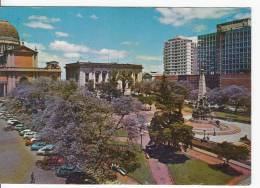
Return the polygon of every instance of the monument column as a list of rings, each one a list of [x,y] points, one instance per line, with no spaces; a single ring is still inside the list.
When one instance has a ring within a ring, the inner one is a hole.
[[[201,68],[200,73],[199,86],[198,97],[198,101],[199,101],[205,96],[206,92],[206,83],[205,79],[204,70],[202,69]]]
[[[102,82],[102,71],[99,72],[98,83],[100,83]]]
[[[85,72],[81,70],[80,69],[79,80],[79,86],[85,86]]]
[[[105,77],[105,82],[108,82],[109,78],[109,72],[107,70]]]

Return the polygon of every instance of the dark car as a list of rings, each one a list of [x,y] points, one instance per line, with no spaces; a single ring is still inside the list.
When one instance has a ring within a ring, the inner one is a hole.
[[[62,177],[66,178],[71,174],[74,172],[80,171],[76,166],[70,165],[66,164],[68,165],[63,165],[57,168],[56,170],[56,174],[58,177]]]
[[[96,182],[94,178],[88,176],[85,172],[79,171],[75,172],[74,172],[70,174],[67,178],[65,182],[67,184],[96,184]]]
[[[112,164],[111,167],[112,170],[118,172],[122,175],[124,176],[127,175],[128,172],[123,168],[118,165],[114,164]]]

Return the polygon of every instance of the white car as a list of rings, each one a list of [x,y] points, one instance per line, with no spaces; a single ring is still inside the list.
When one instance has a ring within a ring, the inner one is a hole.
[[[19,133],[20,136],[24,136],[25,133],[30,132],[32,131],[30,129],[26,129],[22,131]]]
[[[7,124],[13,125],[14,123],[18,122],[19,124],[19,121],[15,119],[11,118],[7,120]]]
[[[45,146],[40,149],[36,152],[38,156],[39,155],[49,155],[54,154],[53,149],[54,149],[54,145],[53,144],[49,144]]]
[[[31,131],[30,132],[26,132],[23,136],[24,139],[30,139],[36,136],[37,134],[37,132]]]

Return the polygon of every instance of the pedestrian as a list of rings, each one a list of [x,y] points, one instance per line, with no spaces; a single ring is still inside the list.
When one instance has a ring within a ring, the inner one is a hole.
[[[31,182],[29,183],[35,183],[35,179],[33,171],[31,174]]]

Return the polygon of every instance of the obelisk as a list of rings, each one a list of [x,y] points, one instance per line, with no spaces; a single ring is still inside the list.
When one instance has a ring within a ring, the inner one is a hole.
[[[200,101],[205,96],[206,92],[206,84],[204,72],[204,69],[201,69],[200,71],[199,86],[198,97],[198,101]]]

